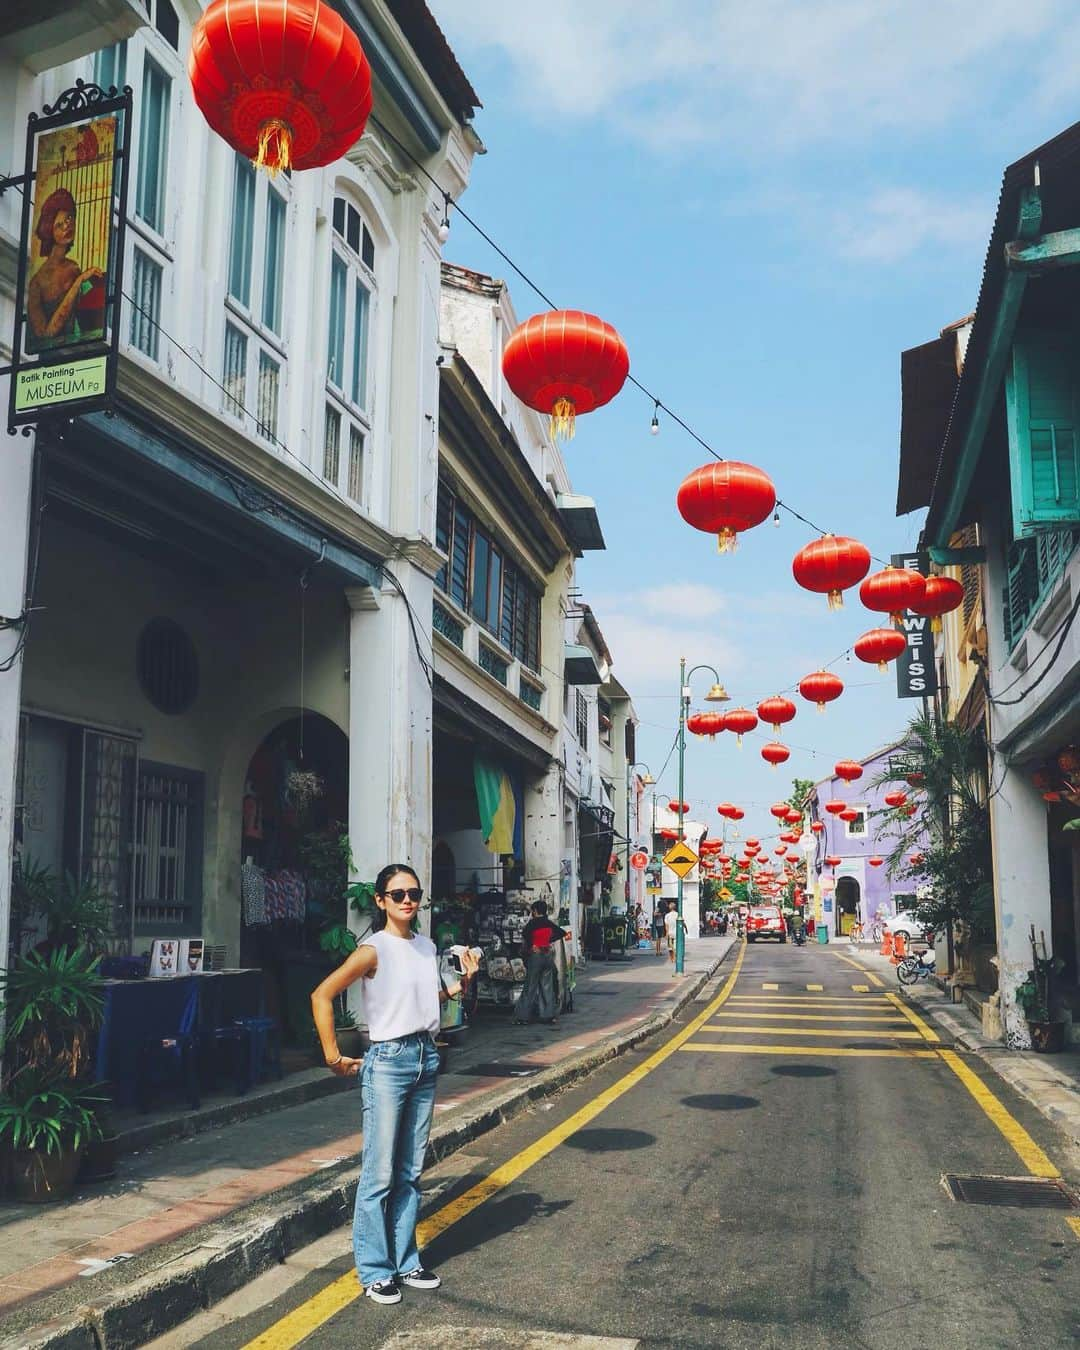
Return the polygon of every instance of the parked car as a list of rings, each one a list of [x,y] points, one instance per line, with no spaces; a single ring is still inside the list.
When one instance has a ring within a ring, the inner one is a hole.
[[[904,912],[898,915],[886,918],[884,922],[884,929],[895,936],[902,933],[907,942],[927,940],[926,935],[925,925],[916,919],[912,913]]]
[[[753,942],[760,938],[774,938],[785,944],[787,940],[787,926],[780,909],[775,906],[755,906],[750,909],[746,924],[747,942]]]

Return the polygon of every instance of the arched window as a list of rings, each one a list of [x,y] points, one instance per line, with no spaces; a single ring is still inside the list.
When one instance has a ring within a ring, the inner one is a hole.
[[[377,257],[374,237],[357,206],[347,197],[337,194],[333,200],[329,292],[325,416],[322,477],[359,505],[365,501],[366,450],[371,424],[372,390],[371,365],[371,336],[376,294]]]

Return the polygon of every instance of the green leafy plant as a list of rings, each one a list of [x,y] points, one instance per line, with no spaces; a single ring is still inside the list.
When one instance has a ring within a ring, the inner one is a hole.
[[[27,1066],[62,1073],[71,1078],[79,1077],[87,1060],[90,1033],[100,1024],[103,1008],[99,970],[100,958],[80,946],[73,949],[61,947],[44,956],[35,952],[16,958],[8,969],[0,972],[0,992],[6,1017],[6,1046],[12,1074]]]
[[[13,1149],[56,1155],[66,1149],[78,1149],[88,1142],[103,1135],[95,1113],[107,1100],[96,1086],[73,1082],[27,1067],[11,1080],[7,1097],[0,1101],[0,1142],[6,1141]]]
[[[1033,1022],[1048,1022],[1052,1019],[1051,1009],[1053,1002],[1053,980],[1064,968],[1064,961],[1058,957],[1051,957],[1048,953],[1045,934],[1041,932],[1037,942],[1034,924],[1031,924],[1029,934],[1033,963],[1024,980],[1016,989],[1016,1000],[1023,1010],[1027,1020]]]

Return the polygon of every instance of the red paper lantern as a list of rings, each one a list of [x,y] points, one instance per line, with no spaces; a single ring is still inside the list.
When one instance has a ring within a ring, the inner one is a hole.
[[[743,819],[746,813],[740,808],[734,807],[730,813],[729,818],[734,821],[738,821]]]
[[[901,790],[891,790],[884,795],[884,801],[885,805],[891,808],[898,808],[904,806],[907,801],[907,794]]]
[[[688,803],[673,800],[668,802],[668,810],[678,815],[687,814],[690,808]]]
[[[798,810],[790,807],[786,814],[786,819],[789,824],[801,824],[802,820],[802,813]]]
[[[729,867],[733,860],[731,855],[728,855],[724,853],[717,854],[717,860],[723,867]]]
[[[774,768],[787,760],[790,756],[790,749],[779,742],[771,742],[763,746],[760,753],[762,757]]]
[[[785,819],[788,811],[788,807],[787,803],[777,803],[770,807],[770,814],[777,818],[778,820]]]
[[[752,848],[756,849],[760,846],[760,842],[758,838],[754,837],[748,837],[744,844],[748,848]]]
[[[905,775],[905,779],[911,787],[918,787],[925,783],[925,775],[921,772],[917,771],[913,771]]]
[[[615,329],[597,316],[574,310],[559,310],[533,316],[518,327],[507,340],[502,359],[503,374],[516,396],[529,407],[550,415],[550,435],[570,439],[574,435],[576,415],[590,412],[614,399],[622,387],[629,371],[629,357],[625,344]]]
[[[840,799],[831,799],[824,804],[825,811],[833,815],[837,815],[847,808],[847,801]]]
[[[842,863],[842,858],[835,855],[827,855],[824,860],[825,864],[831,868],[834,868],[838,866]]]
[[[815,834],[820,834],[824,831],[825,827],[824,823],[820,820],[816,820],[811,823],[810,829]]]
[[[724,730],[725,726],[723,715],[710,711],[691,713],[686,720],[686,729],[697,735],[706,735],[711,739]]]
[[[721,553],[735,551],[738,533],[760,524],[775,509],[776,490],[768,475],[756,467],[736,461],[709,462],[690,473],[680,486],[677,495],[677,508],[684,519],[695,528],[718,536],[718,546]]]
[[[850,823],[855,821],[859,817],[859,813],[855,808],[847,807],[840,812],[838,818],[843,821]]]
[[[917,852],[909,855],[909,863],[915,867],[920,866],[925,860],[923,854]]]
[[[908,568],[889,567],[872,574],[861,583],[859,593],[861,601],[866,608],[876,612],[888,613],[895,624],[900,622],[903,611],[914,608],[915,604],[924,597],[927,580],[918,572]]]
[[[861,635],[855,642],[854,651],[858,659],[870,664],[876,663],[880,673],[887,673],[888,662],[896,659],[907,647],[907,637],[895,628],[875,628]]]
[[[941,576],[931,576],[926,579],[924,594],[917,603],[912,604],[910,608],[915,614],[931,618],[931,631],[938,634],[942,629],[941,616],[956,609],[962,604],[964,597],[964,589],[961,582],[953,578]]]
[[[828,534],[802,548],[794,558],[792,568],[795,581],[806,590],[827,594],[829,609],[842,608],[842,591],[858,583],[868,572],[871,560],[869,552],[862,544],[851,538]]]
[[[290,168],[299,170],[323,166],[341,158],[362,134],[372,107],[371,71],[356,34],[330,6],[318,0],[212,0],[192,30],[188,69],[194,99],[211,128],[236,150],[273,174]]]
[[[758,719],[755,713],[746,708],[737,708],[725,714],[724,719],[726,729],[735,733],[737,738],[737,743],[741,748],[743,735],[754,730],[757,726]]]
[[[820,669],[801,680],[798,687],[801,695],[806,699],[815,703],[818,713],[823,712],[826,704],[836,699],[842,694],[844,687],[843,681],[833,673]]]
[[[884,859],[876,855],[869,858],[868,861],[869,866],[876,868],[883,866]]]
[[[665,828],[659,831],[661,839],[672,841],[678,839],[678,832],[669,828]]]
[[[789,722],[796,716],[797,710],[796,706],[791,700],[781,696],[775,696],[764,700],[758,705],[757,712],[762,722],[771,725],[775,733],[779,734],[781,725]]]
[[[773,850],[775,855],[782,858],[786,856],[786,848],[784,845],[780,845]]]
[[[863,775],[863,766],[858,762],[851,760],[840,760],[834,767],[834,775],[848,782],[854,782]]]
[[[733,812],[737,809],[729,802],[723,802],[717,806],[717,813],[729,819],[734,819]]]

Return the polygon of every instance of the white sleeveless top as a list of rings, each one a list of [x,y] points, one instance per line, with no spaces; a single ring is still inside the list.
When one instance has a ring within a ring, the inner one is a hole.
[[[370,1038],[373,1043],[402,1037],[419,1032],[437,1033],[440,1025],[439,982],[436,947],[428,937],[418,934],[409,939],[395,937],[385,929],[365,937],[363,944],[376,949],[378,965],[374,975],[361,981],[365,1012]]]

